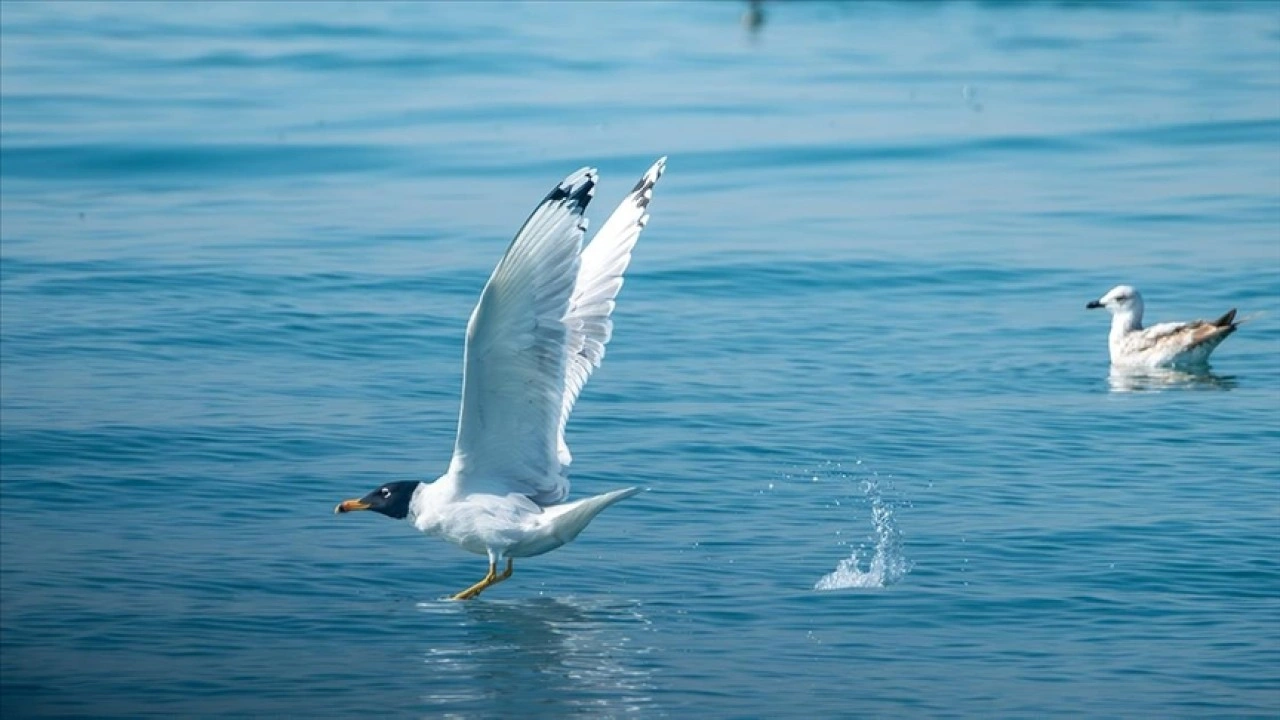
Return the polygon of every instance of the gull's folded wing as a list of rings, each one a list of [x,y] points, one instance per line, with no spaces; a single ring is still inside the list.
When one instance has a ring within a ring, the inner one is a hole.
[[[1225,315],[1217,321],[1211,322],[1200,320],[1188,322],[1169,322],[1156,325],[1136,333],[1130,345],[1131,351],[1144,352],[1157,352],[1171,357],[1188,352],[1208,343],[1216,344],[1234,331],[1237,327],[1231,321],[1234,317],[1233,312]]]
[[[1189,323],[1183,322],[1165,322],[1134,332],[1129,339],[1129,350],[1135,352],[1143,352],[1154,349],[1158,346],[1171,341],[1177,342],[1179,335],[1188,328]]]

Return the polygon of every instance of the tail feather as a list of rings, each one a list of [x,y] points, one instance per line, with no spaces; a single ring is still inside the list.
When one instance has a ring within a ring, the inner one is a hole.
[[[561,512],[555,514],[553,522],[556,537],[565,543],[572,541],[600,512],[617,502],[640,492],[640,488],[632,487],[613,491],[556,507],[546,509],[551,514],[563,507]]]
[[[540,521],[542,528],[538,535],[507,550],[504,555],[511,557],[531,557],[550,551],[574,540],[598,514],[613,504],[640,492],[642,488],[633,487],[613,491],[564,504],[545,507]]]
[[[1233,308],[1216,320],[1210,322],[1200,321],[1187,326],[1191,332],[1188,343],[1182,352],[1198,348],[1207,347],[1209,352],[1227,337],[1235,332],[1240,323],[1235,320],[1237,310]]]

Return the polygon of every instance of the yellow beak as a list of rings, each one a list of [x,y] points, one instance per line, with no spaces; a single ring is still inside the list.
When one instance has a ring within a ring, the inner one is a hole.
[[[368,510],[370,506],[358,499],[350,499],[342,502],[337,505],[334,510],[335,515],[358,510]]]

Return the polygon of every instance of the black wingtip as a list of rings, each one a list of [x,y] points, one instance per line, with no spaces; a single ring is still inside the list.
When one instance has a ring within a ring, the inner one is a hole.
[[[632,194],[652,189],[665,170],[667,156],[663,156],[655,162],[637,182],[633,187]]]
[[[652,198],[653,188],[664,173],[667,157],[663,156],[656,161],[635,184],[628,196],[642,212],[646,210]],[[636,222],[641,229],[647,224],[648,214],[644,213]]]
[[[594,190],[598,181],[598,173],[595,168],[585,167],[567,177],[553,190],[548,195],[544,202],[563,202],[576,212],[583,212],[594,195]]]

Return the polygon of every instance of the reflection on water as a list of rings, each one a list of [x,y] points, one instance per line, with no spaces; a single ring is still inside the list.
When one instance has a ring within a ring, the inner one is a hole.
[[[540,715],[600,717],[654,713],[650,666],[643,659],[652,650],[643,636],[652,629],[636,603],[621,601],[593,601],[543,597],[504,601],[436,602],[419,604],[421,612],[447,616],[441,619],[457,628],[463,637],[435,643],[422,654],[431,677],[433,692],[423,698],[432,711],[478,711],[487,716],[528,716],[532,702]]]
[[[1108,380],[1112,392],[1160,391],[1182,389],[1229,390],[1237,386],[1236,377],[1217,375],[1206,369],[1193,372],[1183,370],[1167,369],[1125,368],[1112,366]]]

